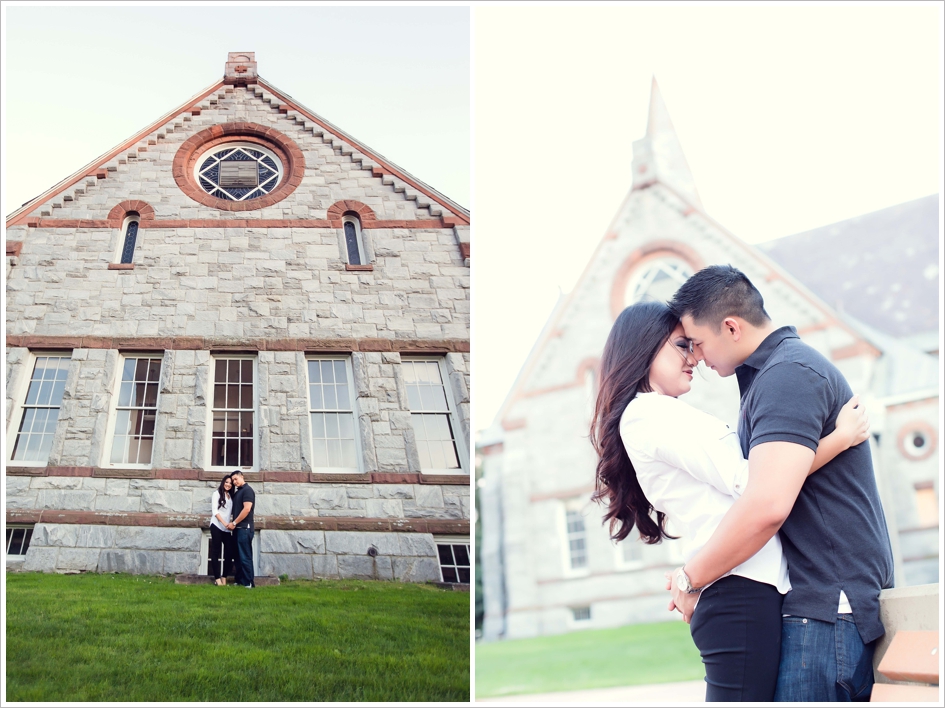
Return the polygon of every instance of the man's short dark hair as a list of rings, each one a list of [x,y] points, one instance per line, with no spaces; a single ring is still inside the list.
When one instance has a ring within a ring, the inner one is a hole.
[[[761,327],[770,321],[761,294],[742,272],[730,265],[713,265],[702,269],[689,278],[678,290],[669,305],[677,317],[689,316],[699,325],[710,325],[720,332],[722,322],[726,317],[737,316],[756,327]]]

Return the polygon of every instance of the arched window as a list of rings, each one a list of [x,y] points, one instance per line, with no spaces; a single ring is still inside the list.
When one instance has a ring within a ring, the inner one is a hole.
[[[361,230],[360,221],[357,216],[350,214],[345,214],[342,219],[347,257],[347,261],[349,265],[367,265]]]
[[[684,260],[670,255],[666,255],[643,263],[632,275],[627,282],[624,298],[624,305],[627,306],[644,300],[666,302],[671,300],[677,290],[693,273],[691,266]]]
[[[139,225],[140,217],[137,212],[129,212],[124,219],[121,231],[123,237],[120,258],[120,263],[125,264],[132,264]]]

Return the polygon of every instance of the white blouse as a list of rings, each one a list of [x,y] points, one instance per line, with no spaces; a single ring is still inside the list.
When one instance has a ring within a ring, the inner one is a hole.
[[[688,561],[704,546],[736,499],[743,493],[748,481],[748,463],[742,455],[737,434],[720,420],[672,397],[653,392],[638,394],[622,415],[620,426],[621,437],[644,494],[655,509],[666,514],[681,537],[684,558]],[[783,595],[791,589],[788,572],[779,537],[776,533],[756,554],[729,573],[772,585]]]
[[[211,510],[211,524],[224,531],[231,532],[217,517],[217,513],[228,522],[232,520],[232,507],[233,505],[232,498],[227,498],[225,504],[222,508],[218,507],[220,496],[219,490],[215,490],[212,495]]]

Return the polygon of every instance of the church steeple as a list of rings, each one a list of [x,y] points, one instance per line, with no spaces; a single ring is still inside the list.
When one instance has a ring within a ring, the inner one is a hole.
[[[703,208],[695,183],[654,75],[652,82],[646,136],[633,143],[633,188],[638,187],[656,180],[674,189],[695,207]]]

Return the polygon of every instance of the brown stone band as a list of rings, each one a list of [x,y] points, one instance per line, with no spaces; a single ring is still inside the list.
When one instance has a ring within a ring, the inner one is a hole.
[[[441,534],[468,535],[470,531],[469,519],[447,520],[395,518],[390,519],[368,518],[264,516],[255,516],[255,524],[258,530],[311,530],[389,532],[407,532]],[[13,509],[6,512],[6,524],[72,524],[152,527],[206,528],[210,526],[206,514],[136,513],[59,510],[37,510]]]
[[[340,221],[325,219],[233,219],[142,219],[139,223],[139,229],[217,228],[339,228]],[[26,226],[34,228],[68,228],[109,229],[120,228],[123,219],[70,219],[45,217],[27,219]],[[378,220],[362,222],[362,229],[452,229],[451,219],[438,218],[415,220]]]
[[[244,472],[245,479],[250,482],[306,483],[337,483],[392,484],[425,484],[469,487],[470,475],[407,473],[313,473],[305,471],[273,470],[273,471]],[[189,480],[218,482],[226,472],[195,469],[136,469],[104,468],[88,466],[61,466],[27,467],[7,466],[4,473],[11,476],[54,477],[84,477],[107,478]]]
[[[337,338],[281,338],[277,339],[257,338],[244,339],[236,343],[230,338],[176,336],[172,337],[96,336],[11,335],[7,334],[5,346],[35,349],[114,349],[130,351],[196,350],[226,353],[272,351],[294,351],[326,353],[373,352],[398,352],[404,354],[427,354],[434,355],[455,352],[470,353],[470,342],[466,340],[412,340]]]

